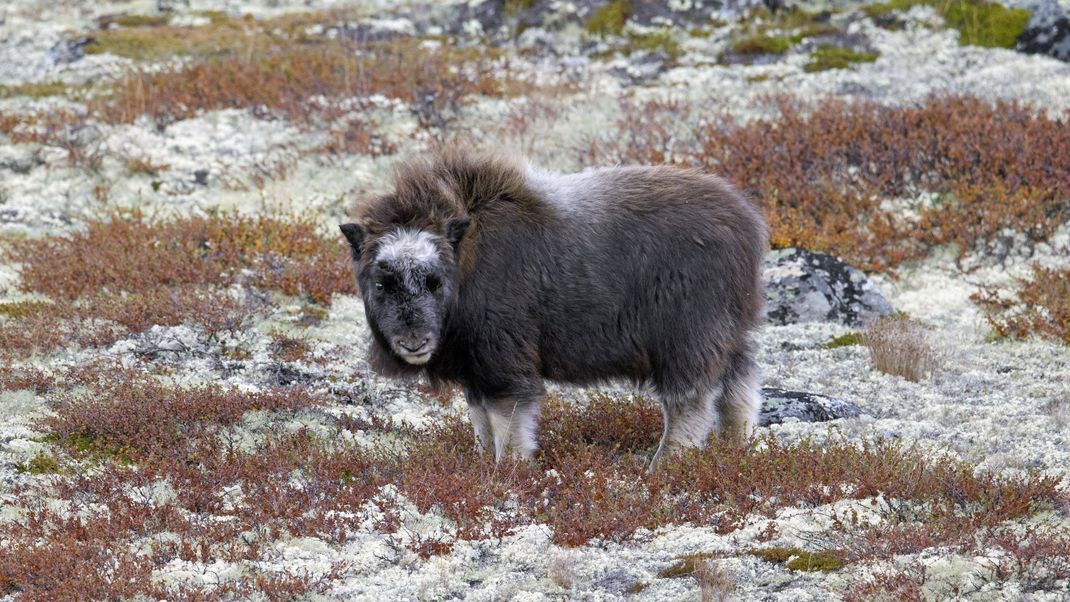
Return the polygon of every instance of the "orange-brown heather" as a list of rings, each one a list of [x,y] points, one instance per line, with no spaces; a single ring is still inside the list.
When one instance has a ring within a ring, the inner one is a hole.
[[[419,104],[432,99],[427,109],[442,113],[457,107],[465,97],[477,94],[498,97],[529,91],[531,87],[503,73],[509,73],[488,54],[445,46],[434,50],[421,45],[419,40],[405,39],[359,44],[330,41],[314,44],[275,40],[260,53],[238,52],[170,69],[138,69],[118,81],[111,94],[92,104],[91,112],[107,122],[128,123],[145,114],[158,123],[169,123],[212,109],[261,107],[300,122],[312,118],[327,108],[308,101],[319,97],[328,104],[339,98],[362,98],[377,94]]]
[[[1070,268],[1050,268],[1034,263],[1030,277],[1020,280],[1016,290],[1008,297],[993,287],[985,287],[973,296],[973,300],[979,303],[985,312],[986,318],[999,335],[1020,338],[1035,334],[1055,339],[1070,344]]]
[[[503,538],[525,524],[546,524],[555,543],[576,547],[596,540],[631,541],[645,529],[688,523],[731,533],[753,519],[773,519],[781,507],[813,508],[839,500],[858,499],[885,518],[875,526],[848,509],[835,511],[823,544],[849,563],[885,558],[938,546],[965,554],[998,548],[1008,553],[1001,578],[1070,578],[1070,567],[1051,559],[1070,550],[1070,532],[1039,527],[1025,549],[1009,534],[1007,523],[1043,511],[1065,512],[1069,501],[1059,479],[1038,475],[1006,476],[974,471],[971,465],[889,440],[854,443],[838,438],[784,442],[767,435],[747,445],[719,439],[653,475],[645,474],[645,459],[657,442],[656,429],[641,428],[659,421],[657,406],[646,400],[593,395],[584,408],[555,398],[548,404],[544,451],[535,464],[496,464],[471,448],[469,427],[460,416],[447,416],[419,429],[383,420],[338,419],[336,431],[362,431],[366,437],[387,433],[403,445],[390,451],[337,443],[345,437],[268,431],[254,448],[220,434],[251,408],[279,412],[306,411],[318,398],[299,389],[247,393],[220,388],[175,389],[140,375],[122,384],[100,372],[84,379],[89,391],[53,394],[55,414],[40,425],[50,434],[59,468],[50,483],[20,487],[14,503],[28,507],[32,521],[0,524],[0,593],[21,592],[27,599],[48,599],[78,590],[107,595],[168,597],[181,593],[215,600],[257,587],[262,581],[281,580],[290,594],[326,588],[331,581],[255,569],[221,589],[172,589],[146,578],[174,558],[199,562],[261,560],[271,553],[270,540],[287,536],[311,536],[340,544],[361,527],[361,508],[370,503],[381,512],[375,529],[421,557],[450,553],[455,541]],[[376,497],[383,485],[393,485],[422,512],[438,511],[451,521],[441,533],[411,538],[401,527],[401,509],[391,497]],[[152,502],[136,491],[165,478],[176,492],[172,499]],[[33,503],[44,487],[61,502],[56,506]],[[128,551],[164,531],[170,534],[139,554]],[[62,507],[75,504],[95,511],[68,515]],[[80,467],[93,462],[92,476]]]
[[[637,163],[673,161],[700,166],[723,175],[764,203],[776,247],[798,246],[835,253],[865,269],[888,270],[908,259],[922,257],[933,245],[956,244],[962,256],[977,250],[998,254],[1006,252],[1004,229],[1014,230],[1033,243],[1047,239],[1070,215],[1070,113],[1055,117],[1018,102],[991,102],[969,97],[933,97],[914,105],[891,107],[871,103],[830,100],[811,105],[780,98],[774,116],[742,123],[712,114],[682,139],[672,127],[688,109],[675,101],[625,105],[625,117],[611,134],[590,143],[585,153],[590,161]],[[927,193],[929,200],[912,202]]]
[[[344,248],[307,218],[226,215],[153,220],[137,213],[130,215],[113,214],[89,221],[83,229],[63,236],[15,241],[4,252],[6,259],[19,264],[22,290],[46,295],[54,302],[36,304],[17,319],[0,321],[0,346],[13,351],[49,350],[71,343],[98,347],[157,325],[193,324],[209,334],[237,330],[262,302],[237,298],[225,289],[235,284],[298,296],[316,304],[329,304],[333,294],[355,292]]]

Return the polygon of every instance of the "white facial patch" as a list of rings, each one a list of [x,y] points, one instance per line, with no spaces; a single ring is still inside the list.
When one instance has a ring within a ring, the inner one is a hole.
[[[397,229],[382,237],[376,259],[377,261],[398,262],[405,262],[421,264],[430,264],[439,260],[439,252],[434,240],[434,235],[423,230]]]

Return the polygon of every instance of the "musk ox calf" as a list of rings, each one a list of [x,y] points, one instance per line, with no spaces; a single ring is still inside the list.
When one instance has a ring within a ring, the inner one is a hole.
[[[614,167],[564,175],[547,172],[517,160],[454,151],[403,164],[396,173],[394,191],[359,206],[355,223],[339,226],[350,245],[357,280],[372,335],[369,359],[378,371],[393,376],[425,374],[433,383],[457,383],[464,388],[478,449],[493,447],[496,460],[509,453],[532,459],[545,379],[581,385],[622,378],[651,387],[661,404],[665,426],[651,468],[672,448],[701,446],[719,418],[721,433],[747,437],[755,425],[760,399],[751,333],[763,315],[764,290],[760,278],[760,262],[767,245],[766,227],[759,211],[721,179],[689,170],[667,167]]]

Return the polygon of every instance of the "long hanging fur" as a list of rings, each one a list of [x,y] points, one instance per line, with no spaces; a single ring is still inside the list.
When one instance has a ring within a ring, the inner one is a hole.
[[[545,379],[584,385],[620,377],[651,386],[663,404],[667,425],[655,462],[670,447],[701,445],[719,417],[723,431],[744,435],[752,430],[758,409],[757,376],[750,334],[763,316],[764,293],[760,278],[760,263],[767,246],[766,226],[760,212],[722,179],[691,170],[668,167],[614,167],[563,175],[543,171],[520,160],[454,150],[402,164],[396,174],[394,192],[370,200],[358,209],[354,253],[358,282],[376,258],[378,245],[393,231],[430,232],[446,273],[455,274],[450,297],[445,303],[438,346],[426,365],[409,365],[393,352],[373,323],[372,362],[381,372],[397,375],[424,373],[433,381],[457,383],[466,388],[478,440],[493,440],[499,455],[509,448],[528,457],[534,452],[534,430]]]

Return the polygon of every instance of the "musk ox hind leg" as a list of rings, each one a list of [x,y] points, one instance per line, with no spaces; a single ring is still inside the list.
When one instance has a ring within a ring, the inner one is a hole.
[[[722,393],[717,400],[717,409],[720,425],[721,436],[744,440],[752,436],[757,422],[762,400],[760,389],[760,371],[753,357],[754,351],[752,343],[748,341],[730,357],[728,368],[721,377]]]
[[[684,394],[660,394],[663,419],[663,433],[657,450],[648,468],[651,473],[668,454],[681,449],[702,447],[717,420],[715,401],[721,394],[722,385],[718,382],[709,387]]]
[[[754,359],[754,345],[749,339],[729,355],[726,368],[713,385],[691,391],[685,394],[660,393],[664,424],[661,441],[648,469],[650,473],[673,451],[688,448],[702,447],[715,424],[719,424],[720,435],[742,441],[752,436],[757,423],[762,400],[760,390],[760,371]]]

